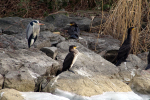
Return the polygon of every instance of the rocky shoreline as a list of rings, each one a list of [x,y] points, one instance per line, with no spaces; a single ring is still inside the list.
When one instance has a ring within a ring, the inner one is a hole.
[[[69,17],[63,14],[56,14],[46,17],[44,21],[40,21],[46,25],[41,27],[40,35],[34,45],[29,49],[27,45],[26,35],[25,30],[28,23],[35,19],[26,18],[12,17],[0,18],[0,27],[1,31],[0,38],[0,56],[1,54],[0,63],[0,82],[1,94],[7,91],[16,94],[12,94],[18,99],[12,99],[15,100],[23,100],[23,97],[17,98],[17,92],[13,92],[17,90],[21,92],[46,92],[54,94],[59,90],[67,91],[78,95],[85,96],[89,97],[95,95],[99,95],[103,93],[112,91],[117,92],[130,92],[133,88],[136,92],[145,93],[149,93],[150,91],[149,72],[144,70],[147,64],[145,61],[141,60],[138,56],[131,54],[129,56],[126,63],[122,63],[118,68],[113,64],[104,58],[114,56],[112,51],[117,51],[120,46],[120,41],[115,39],[110,36],[104,36],[104,35],[97,39],[96,33],[88,33],[90,27],[91,19],[87,18],[77,17]],[[70,72],[66,71],[62,73],[56,77],[56,73],[62,66],[63,61],[68,52],[69,45],[75,45],[79,46],[78,51],[79,49],[80,54],[72,69],[75,73]],[[66,24],[67,24],[71,21],[75,21],[79,26],[81,30],[81,39],[77,40],[69,39],[69,40],[59,34],[52,33],[59,30],[61,31],[67,28]],[[3,95],[0,100],[12,100],[8,97]],[[100,18],[93,21],[93,25],[98,25]],[[96,48],[97,51],[94,52],[95,47],[95,43],[97,43]]]

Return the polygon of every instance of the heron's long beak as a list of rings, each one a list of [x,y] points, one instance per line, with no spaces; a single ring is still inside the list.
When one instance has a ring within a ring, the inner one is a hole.
[[[66,24],[69,25],[70,27],[70,24]]]
[[[74,24],[68,24],[66,25],[72,26]]]
[[[41,23],[37,23],[40,25],[46,25],[42,23]]]

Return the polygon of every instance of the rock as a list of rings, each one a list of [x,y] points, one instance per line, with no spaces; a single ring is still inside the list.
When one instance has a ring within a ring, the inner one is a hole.
[[[40,49],[44,47],[48,47],[46,46],[50,47],[51,45],[51,41],[50,43],[49,39],[45,40],[41,39],[44,41],[40,41],[39,43],[39,41],[34,44],[34,47]]]
[[[0,54],[1,56],[0,61],[0,65],[1,71],[0,69],[0,74],[6,74],[10,71],[18,71],[20,68],[25,67],[29,68],[29,70],[33,71],[31,72],[37,73],[39,75],[44,75],[48,69],[52,67],[52,66],[56,67],[54,66],[59,66],[59,63],[54,60],[51,58],[47,56],[41,51],[38,51],[40,50],[34,48],[34,49],[27,50],[23,49],[17,50],[11,51],[13,52],[6,50],[0,50]],[[50,72],[49,74],[51,74]]]
[[[86,32],[82,32],[80,37],[83,39],[79,39],[79,42],[83,45],[85,46],[85,44],[87,44],[86,48],[87,47],[92,50],[95,50],[96,47],[96,51],[94,52],[99,53],[100,53],[104,51],[107,52],[114,50],[119,50],[120,46],[120,41],[116,39],[115,40],[112,36],[106,35],[102,35],[98,36],[101,38],[97,38],[98,33],[93,33],[91,34]],[[84,42],[80,42],[81,41],[86,41]]]
[[[52,32],[48,31],[44,31],[40,33],[42,34],[41,37],[42,37],[44,38],[42,39],[47,38],[49,39],[51,44],[54,45],[54,46],[63,41],[65,41],[65,38],[58,34],[53,34]]]
[[[63,61],[69,51],[68,50],[70,45],[74,45],[79,46],[78,49],[80,53],[76,62],[74,65],[73,69],[76,70],[83,70],[88,71],[88,73],[92,74],[94,71],[94,74],[102,74],[107,76],[112,75],[118,72],[118,68],[114,65],[101,57],[101,56],[86,48],[82,45],[76,42],[69,42],[65,41],[67,42],[62,42],[57,45],[58,49],[57,61],[58,60]]]
[[[140,70],[144,69],[147,64],[138,57],[137,56],[133,54],[129,54],[128,59],[127,57],[127,62],[122,62],[120,66],[117,67],[120,69],[119,73],[120,77],[122,80],[123,81],[127,83],[128,83],[133,79],[136,74],[138,70]]]
[[[67,71],[63,72],[49,82],[47,86],[42,90],[45,92],[50,92],[55,94],[56,91],[57,93],[57,89],[64,90],[62,91],[67,91],[73,93],[84,96],[89,96],[101,94],[104,92],[113,91],[124,92],[131,91],[130,87],[128,86],[124,83],[116,79],[115,80],[115,76],[118,72],[118,68],[114,65],[102,58],[101,56],[86,48],[82,45],[78,43],[65,41],[66,42],[62,42],[57,45],[58,49],[58,51],[57,60],[62,62],[69,51],[68,52],[69,45],[74,45],[79,46],[78,49],[80,53],[77,60],[73,66],[73,67],[69,69],[72,71]]]
[[[26,28],[29,22],[33,21],[34,20],[36,19],[27,18],[13,17],[4,17],[6,18],[1,18],[0,21],[0,26],[3,31],[4,34],[8,34],[9,35],[21,33],[26,30]],[[52,31],[56,28],[51,24],[41,21],[39,21],[45,24],[45,26],[41,26],[41,31],[47,30]]]
[[[23,33],[16,34],[12,35],[8,35],[6,34],[0,35],[0,48],[4,48],[16,50],[21,49],[27,49],[28,47],[28,43],[26,37],[26,33],[23,32]],[[40,34],[37,38],[37,41],[30,47],[32,48],[34,47],[40,49],[44,47],[48,47],[54,44],[56,44],[60,42],[65,40],[65,38],[57,34],[53,34],[52,32],[48,31],[42,31],[44,32],[40,32]]]
[[[11,88],[15,89],[19,91],[25,92],[30,91],[34,91],[35,87],[35,85],[34,78],[38,77],[40,76],[33,76],[33,74],[31,73],[34,73],[27,68],[21,68],[20,70],[16,71],[10,71],[5,75],[4,88]]]
[[[67,72],[65,72],[61,74],[57,77],[49,82],[48,86],[42,91],[45,91],[50,92],[57,95],[58,90],[61,90],[77,94],[77,95],[86,96],[100,95],[101,94],[104,92],[108,92],[112,91],[117,92],[126,92],[131,91],[130,87],[124,83],[116,79],[110,79],[107,77],[99,75],[95,76],[90,76],[90,75],[88,72],[86,77],[86,75],[81,75],[75,74],[71,72],[65,71]]]
[[[8,35],[20,33],[22,32],[22,28],[20,24],[18,24],[22,22],[20,21],[24,19],[17,17],[12,18],[14,17],[4,17],[6,18],[1,18],[0,21],[0,26],[3,31],[4,34],[8,34]]]
[[[0,89],[0,93],[1,95],[0,100],[24,100],[24,98],[22,97],[20,92],[14,89],[2,89],[1,91]]]
[[[85,31],[89,32],[90,30],[91,19],[84,17],[72,17],[71,19],[70,17],[70,22],[74,21],[75,23],[76,21],[76,25],[77,23],[81,31]]]
[[[1,51],[0,53],[1,57],[0,62],[0,69],[1,67],[0,74],[6,75],[5,76],[4,88],[13,88],[22,91],[34,91],[36,82],[38,77],[42,76],[43,75],[55,75],[57,71],[59,68],[59,63],[54,60],[51,58],[47,56],[43,53],[37,49],[29,49],[31,50],[19,49],[21,50],[17,50],[13,51],[14,52],[0,50]]]
[[[65,41],[70,42],[77,42],[81,44],[85,47],[88,48],[89,47],[88,42],[87,40],[81,37],[78,38],[80,39],[69,39]]]
[[[114,50],[119,50],[120,46],[120,41],[116,39],[112,38],[106,36],[106,37],[101,38],[97,39],[96,39],[93,37],[88,37],[84,38],[88,41],[89,47],[90,49],[94,50],[95,49],[95,45],[96,47],[97,52],[101,52],[105,50],[105,51]]]
[[[148,59],[147,60],[148,56],[149,52],[146,52],[136,55],[141,59],[147,63],[149,62],[147,61]]]
[[[3,87],[4,78],[0,73],[0,89],[4,88]]]
[[[66,25],[73,21],[77,23],[81,31],[89,31],[90,30],[90,26],[89,28],[91,21],[91,19],[84,17],[69,17],[64,14],[58,14],[60,13],[56,14],[50,15],[49,16],[45,18],[45,21],[49,23],[51,23],[56,27],[60,28],[67,29],[68,26]]]
[[[101,25],[101,20],[102,22],[102,24],[106,22],[106,19],[102,18],[104,19],[98,18],[100,17],[96,17],[93,19],[92,26],[96,26]]]
[[[131,86],[131,88],[138,92],[142,93],[143,94],[148,93],[149,95],[150,91],[150,83],[149,85],[150,81],[150,71],[148,70],[149,71],[142,70],[144,71],[141,71],[140,75],[135,76],[132,81],[131,81],[129,85]]]
[[[133,54],[129,54],[129,55],[126,60],[127,60],[126,65],[125,67],[125,62],[122,62],[120,66],[118,67],[125,69],[136,69],[141,68],[139,69],[144,69],[147,64],[143,61],[137,56]]]
[[[57,55],[58,51],[56,47],[45,47],[39,50],[43,51],[41,52],[47,53],[45,54],[53,59],[55,59]]]
[[[0,26],[3,33],[4,34],[0,35],[0,48],[5,48],[9,49],[8,48],[17,50],[20,49],[24,49],[28,48],[28,43],[26,37],[26,28],[29,23],[30,22],[36,19],[27,18],[13,17],[4,17],[6,18],[1,18],[0,21]],[[44,37],[43,39],[43,35],[41,33],[42,31],[46,31],[47,30],[51,31],[55,30],[55,27],[51,24],[41,21],[39,22],[41,22],[45,24],[46,25],[42,25],[41,28],[40,34],[37,39],[37,40],[34,44],[33,46],[40,49],[41,48],[46,46],[48,46],[46,47],[51,46],[50,40],[49,37]]]
[[[45,21],[52,24],[56,27],[62,27],[66,26],[67,23],[68,25],[69,21],[68,18],[69,20],[68,16],[67,16],[64,14],[52,14],[54,15],[49,15],[49,16],[45,18]]]

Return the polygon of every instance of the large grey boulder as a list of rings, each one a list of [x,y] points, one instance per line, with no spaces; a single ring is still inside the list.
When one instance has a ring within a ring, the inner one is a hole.
[[[130,85],[130,86],[134,91],[144,94],[149,94],[150,92],[150,72],[148,69],[147,71],[143,70],[141,71],[139,71],[139,72],[132,80],[129,85]]]
[[[133,54],[130,54],[127,59],[127,62],[122,62],[118,67],[120,71],[119,70],[119,75],[120,77],[119,78],[123,81],[127,83],[128,83],[135,77],[138,72],[139,71],[143,70],[143,68],[144,70],[147,64],[142,60],[140,58]]]
[[[1,35],[0,36],[0,48],[4,48],[16,50],[21,49],[27,49],[28,47],[28,42],[26,38],[26,33],[24,32],[22,33],[10,35],[5,34]],[[54,44],[56,44],[60,42],[65,40],[65,38],[57,34],[53,34],[52,32],[48,31],[44,31],[40,32],[40,35],[38,36],[36,42],[30,47],[32,48],[34,47],[40,49],[44,47],[49,47]]]
[[[34,78],[38,77],[41,75],[37,76],[39,75],[35,76],[34,74],[36,73],[34,73],[27,68],[22,68],[16,71],[10,71],[5,75],[4,88],[12,88],[17,90],[26,92],[27,91],[34,91],[35,87],[35,85]]]
[[[111,92],[109,91],[120,92],[127,92],[131,91],[131,88],[126,84],[121,81],[120,81],[116,79],[111,79],[102,75],[91,76],[88,72],[81,71],[80,73],[81,73],[80,75],[76,73],[76,74],[67,71],[63,73],[51,80],[48,84],[43,90],[45,92],[49,92],[58,95],[59,93],[59,91],[65,91],[77,94],[78,95],[84,96],[88,96],[99,95],[105,92]]]
[[[82,32],[82,35],[80,35],[81,39],[77,40],[73,39],[71,39],[68,41],[74,42],[78,42],[85,46],[86,47],[91,50],[93,50],[97,53],[100,54],[105,51],[106,52],[114,51],[118,52],[116,51],[119,50],[120,46],[120,41],[116,39],[115,40],[112,36],[108,35],[100,35],[99,39],[97,36],[98,36],[98,33],[92,33]],[[106,56],[104,52],[103,56],[104,55]],[[96,48],[96,52],[95,50]]]
[[[58,34],[55,34],[49,31],[44,31],[42,32],[41,33],[41,37],[42,37],[44,38],[42,39],[47,38],[49,39],[51,44],[54,45],[59,43],[66,40],[65,39],[65,38]]]
[[[53,59],[55,59],[57,55],[58,51],[56,47],[45,47],[40,49],[42,52],[47,53],[45,54]]]
[[[24,100],[24,99],[21,93],[18,91],[14,89],[2,89],[1,91],[0,89],[0,93],[1,95],[0,100]]]
[[[94,71],[94,75],[98,74],[98,75],[102,74],[107,76],[112,75],[118,72],[118,68],[114,65],[103,58],[99,55],[88,49],[79,43],[75,42],[71,42],[67,41],[68,42],[62,42],[57,45],[58,49],[58,53],[57,58],[58,60],[63,61],[69,51],[68,52],[70,44],[71,45],[75,45],[80,47],[78,49],[80,53],[76,62],[74,65],[73,69],[76,70],[82,70],[86,71],[90,74],[92,74]]]
[[[98,53],[99,53],[103,51],[118,50],[119,50],[120,46],[120,41],[111,37],[112,36],[104,36],[97,39],[97,37],[90,37],[84,36],[82,37],[88,41],[88,44],[90,49],[95,50],[95,47]]]
[[[21,33],[26,30],[26,28],[29,23],[30,22],[36,19],[27,18],[13,17],[4,17],[6,18],[1,18],[0,21],[0,27],[3,31],[4,34],[8,34],[8,35]],[[42,26],[41,27],[41,31],[47,30],[52,31],[56,28],[51,24],[41,21],[39,22],[46,24]]]
[[[57,71],[59,68],[59,63],[51,58],[47,56],[43,52],[38,50],[39,49],[22,49],[11,51],[1,49],[0,52],[1,57],[0,60],[0,74],[5,75],[4,88],[13,88],[22,91],[34,91],[36,82],[37,82],[37,78],[42,76],[46,74],[49,75],[55,75]]]
[[[86,48],[82,45],[80,43],[74,42],[64,41],[66,42],[62,42],[57,45],[58,49],[58,53],[57,58],[58,61],[63,62],[64,59],[68,52],[69,52],[68,49],[70,45],[74,45],[79,46],[78,49],[80,53],[77,60],[73,66],[73,67],[69,69],[72,71],[67,71],[63,72],[56,77],[50,80],[50,82],[48,82],[48,85],[42,91],[49,92],[56,94],[60,90],[66,91],[78,94],[79,95],[85,96],[89,96],[101,94],[104,92],[112,91],[119,92],[124,92],[131,91],[130,87],[121,81],[120,81],[117,79],[115,79],[115,75],[118,73],[118,69],[117,67],[106,60],[99,55],[90,50]]]
[[[137,55],[137,56],[148,64],[148,56],[149,52],[144,52]]]
[[[66,25],[73,21],[77,23],[81,31],[89,31],[90,29],[90,27],[91,19],[84,17],[69,17],[64,14],[52,14],[54,15],[50,15],[47,17],[45,19],[46,22],[51,23],[56,27],[66,29],[69,27]]]
[[[18,71],[20,68],[25,67],[29,68],[29,70],[33,71],[31,72],[37,73],[39,75],[44,75],[48,69],[52,67],[53,66],[55,66],[57,68],[59,65],[60,64],[51,58],[47,56],[43,52],[38,50],[39,49],[32,49],[28,50],[22,49],[19,50],[10,51],[6,50],[0,50],[0,56],[1,54],[0,63],[1,63],[0,66],[0,74],[6,74],[10,71]]]

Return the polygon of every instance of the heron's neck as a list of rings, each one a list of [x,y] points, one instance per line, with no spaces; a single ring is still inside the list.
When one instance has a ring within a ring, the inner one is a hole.
[[[39,25],[35,25],[33,29],[33,34],[34,36],[39,35],[40,28]]]

